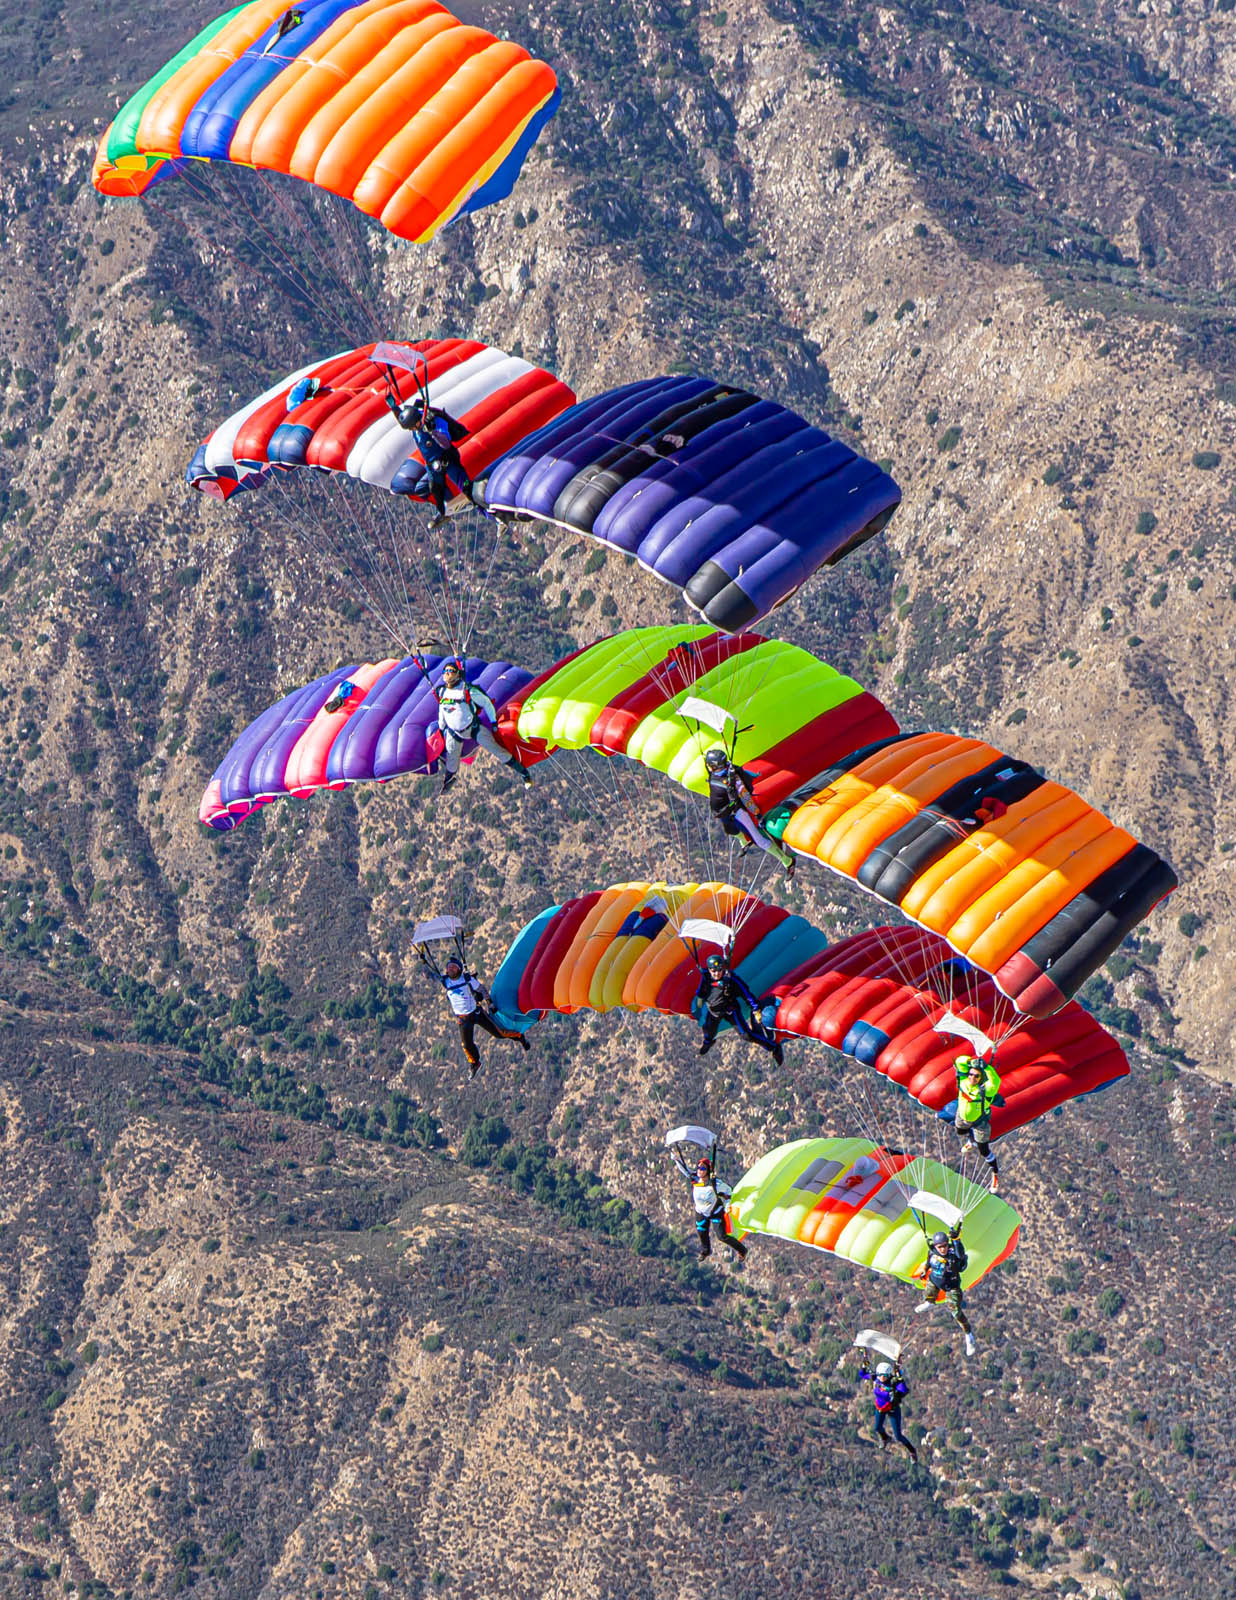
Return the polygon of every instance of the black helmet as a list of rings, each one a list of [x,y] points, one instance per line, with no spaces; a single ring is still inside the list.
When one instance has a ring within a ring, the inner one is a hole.
[[[943,1230],[938,1230],[932,1235],[931,1244],[938,1248],[943,1248],[947,1246],[949,1242],[949,1235]]]
[[[462,975],[463,969],[463,965],[459,958],[452,956],[445,962],[444,972],[449,975],[453,968],[455,971],[455,975]]]
[[[728,757],[724,748],[717,746],[709,749],[705,754],[705,763],[709,770],[719,770],[728,764]]]
[[[443,667],[443,675],[454,674],[462,678],[463,674],[463,668],[461,663],[457,659],[453,659],[446,662]]]
[[[719,954],[714,952],[707,957],[705,965],[710,974],[716,975],[725,972],[725,962],[723,957]]]

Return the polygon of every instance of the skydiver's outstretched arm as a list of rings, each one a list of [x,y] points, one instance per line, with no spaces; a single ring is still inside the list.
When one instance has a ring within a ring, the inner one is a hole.
[[[694,1182],[694,1174],[676,1148],[670,1150],[672,1160],[680,1173],[688,1182]]]

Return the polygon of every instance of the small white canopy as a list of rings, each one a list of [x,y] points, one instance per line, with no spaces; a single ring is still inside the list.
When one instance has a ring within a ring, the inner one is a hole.
[[[866,1349],[887,1359],[894,1362],[898,1361],[901,1353],[901,1344],[890,1336],[865,1328],[857,1334],[853,1342],[853,1347]]]
[[[735,929],[714,920],[699,918],[687,918],[678,931],[678,938],[685,940],[694,939],[700,941],[719,944],[723,949],[728,949],[733,942],[735,935]]]
[[[933,1030],[943,1034],[955,1035],[968,1041],[979,1054],[990,1057],[994,1052],[996,1047],[993,1041],[974,1024],[967,1022],[948,1010],[932,1024]]]
[[[425,356],[407,344],[385,341],[381,341],[375,345],[370,359],[377,365],[385,365],[416,373],[419,368],[426,368]]]
[[[430,919],[416,925],[412,932],[412,943],[422,943],[452,939],[464,931],[464,923],[459,917],[445,915]]]
[[[957,1227],[963,1220],[964,1212],[952,1202],[929,1191],[918,1188],[909,1196],[908,1204],[911,1208],[930,1215],[950,1227]]]
[[[667,1148],[679,1143],[694,1143],[707,1151],[716,1141],[716,1136],[709,1130],[699,1125],[683,1125],[667,1132],[664,1141]]]
[[[736,718],[729,712],[711,702],[689,695],[680,705],[678,713],[680,717],[705,725],[724,737],[730,726],[736,724]]]

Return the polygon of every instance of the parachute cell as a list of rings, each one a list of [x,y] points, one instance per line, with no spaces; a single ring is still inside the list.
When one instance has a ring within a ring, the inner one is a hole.
[[[520,46],[463,23],[434,0],[303,0],[291,10],[284,0],[255,0],[214,20],[128,100],[103,137],[94,164],[93,184],[104,195],[139,196],[179,158],[220,161],[288,174],[344,197],[400,238],[427,241],[452,218],[509,196],[528,152],[560,102],[555,73]]]
[[[736,1184],[729,1206],[729,1216],[737,1237],[752,1232],[780,1237],[823,1250],[874,1271],[910,1282],[926,1263],[928,1234],[947,1219],[938,1212],[911,1208],[917,1190],[940,1195],[942,1210],[952,1217],[956,1205],[964,1214],[964,1242],[969,1260],[961,1282],[967,1289],[1009,1256],[1017,1245],[1020,1219],[1012,1207],[930,1159],[909,1157],[859,1138],[802,1139],[766,1152]]]
[[[900,489],[885,471],[783,406],[701,376],[664,376],[631,383],[581,403],[519,445],[494,466],[482,491],[489,508],[556,524],[619,549],[680,590],[687,602],[714,626],[731,633],[755,623],[792,594],[819,568],[833,563],[884,528],[900,500]]]

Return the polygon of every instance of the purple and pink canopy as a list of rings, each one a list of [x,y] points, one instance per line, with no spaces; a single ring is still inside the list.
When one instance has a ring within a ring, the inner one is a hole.
[[[435,687],[441,686],[443,666],[455,657],[427,656],[423,665],[412,657],[335,669],[273,704],[245,729],[213,776],[199,807],[199,821],[221,831],[231,829],[263,805],[282,795],[304,797],[321,788],[343,788],[356,781],[381,781],[397,775],[436,772],[442,751]],[[531,674],[506,662],[489,663],[477,658],[465,658],[466,680],[489,696],[500,713],[509,698],[530,681]],[[351,685],[337,710],[327,710],[345,684]],[[469,760],[475,747],[468,743],[463,759]]]

